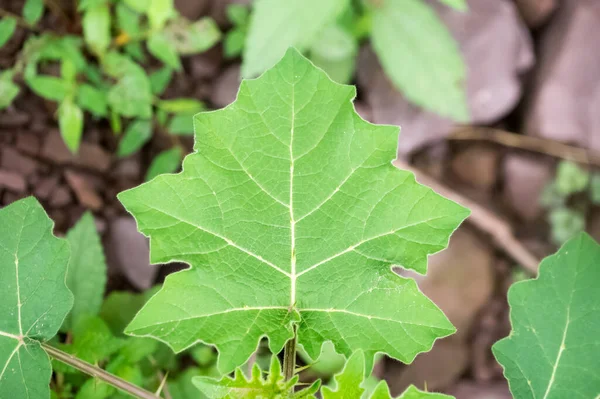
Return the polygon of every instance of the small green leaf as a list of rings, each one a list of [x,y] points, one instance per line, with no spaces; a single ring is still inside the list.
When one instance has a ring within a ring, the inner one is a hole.
[[[247,30],[239,28],[234,28],[227,33],[225,37],[224,44],[224,53],[227,58],[234,58],[238,56],[242,53],[247,34]]]
[[[141,15],[133,10],[129,7],[123,3],[117,3],[115,13],[116,15],[117,25],[120,30],[127,33],[129,36],[136,37],[140,35],[141,33],[140,23]]]
[[[169,391],[172,399],[206,399],[206,396],[201,394],[192,381],[194,377],[207,376],[216,378],[220,377],[215,367],[206,368],[188,367],[174,379],[169,379],[168,384]]]
[[[109,0],[80,0],[78,4],[78,8],[77,6],[78,11],[85,11],[91,8],[93,8],[107,4]]]
[[[179,168],[183,154],[179,147],[175,147],[168,150],[163,151],[154,158],[148,169],[145,179],[147,182],[162,174],[175,172]]]
[[[468,4],[466,0],[438,0],[442,3],[450,7],[460,11],[467,11],[468,9]]]
[[[26,79],[26,82],[33,92],[40,96],[49,100],[60,102],[64,100],[67,95],[72,89],[72,83],[66,81],[60,78],[49,76],[34,76]]]
[[[299,348],[298,354],[306,364],[310,364],[310,372],[319,376],[327,378],[334,374],[339,373],[344,367],[346,360],[344,356],[336,352],[333,344],[329,340],[323,344],[319,357],[315,360],[311,359],[306,353],[305,351]]]
[[[322,389],[323,399],[333,399],[356,398],[360,398],[364,391],[365,390],[361,387],[364,377],[364,371],[365,361],[363,351],[355,351],[348,360],[342,372],[334,377],[337,385],[335,390],[329,387],[325,386]]]
[[[168,67],[164,67],[150,74],[149,78],[151,86],[152,92],[156,96],[163,94],[165,90],[168,86],[172,78],[173,70]]]
[[[59,126],[62,137],[66,145],[72,153],[77,153],[81,140],[83,129],[83,112],[72,100],[67,98],[60,105],[58,111]]]
[[[85,83],[77,86],[77,94],[76,101],[79,106],[83,109],[90,112],[98,117],[106,117],[108,113],[107,97],[105,92],[90,85]]]
[[[190,350],[190,355],[199,366],[204,367],[208,366],[215,363],[217,359],[217,354],[213,348],[207,345],[199,344],[195,346]]]
[[[67,276],[67,285],[74,295],[74,305],[63,325],[63,330],[68,331],[80,321],[88,316],[95,316],[99,313],[103,300],[106,281],[107,268],[101,242],[92,213],[86,212],[75,226],[68,232],[66,237],[71,249],[71,256]]]
[[[426,392],[422,391],[411,385],[405,391],[405,392],[395,399],[454,399],[454,397],[448,395],[437,393]],[[389,391],[389,387],[385,381],[381,381],[377,386],[370,397],[370,399],[393,399]]]
[[[85,11],[82,22],[84,34],[85,42],[96,55],[103,55],[110,45],[111,37],[110,33],[111,19],[109,6],[106,4],[90,8]]]
[[[227,18],[231,23],[237,26],[241,26],[247,24],[249,19],[250,14],[248,7],[242,4],[236,4],[234,3],[227,6],[226,12]]]
[[[72,85],[76,83],[77,71],[74,63],[69,59],[64,59],[61,64],[61,78]]]
[[[504,368],[504,374],[508,381],[514,398],[519,399],[580,397],[585,398],[596,398],[600,390],[600,378],[597,372],[600,368],[600,348],[598,344],[600,293],[597,283],[600,279],[600,268],[597,263],[600,258],[600,246],[588,234],[580,233],[564,244],[556,254],[546,258],[540,263],[538,278],[513,284],[508,293],[512,330],[510,336],[498,342],[492,347],[495,357]]]
[[[165,29],[164,33],[167,37],[169,41],[179,54],[184,55],[190,55],[200,53],[207,50],[216,44],[220,40],[221,36],[218,26],[212,18],[204,17],[192,23],[183,19],[176,20]]]
[[[333,80],[339,83],[347,83],[351,80],[354,73],[358,48],[358,44],[355,38],[348,32],[337,25],[331,25],[321,33],[320,38],[310,49],[310,58],[313,63],[324,70],[329,76]]]
[[[118,113],[126,117],[137,117],[145,119],[150,119],[152,115],[152,95],[150,82],[144,71],[134,63],[135,67],[131,67],[124,71],[119,70],[124,66],[118,66],[117,72],[123,72],[122,76],[117,83],[109,91],[107,97],[109,106]]]
[[[167,128],[168,133],[172,135],[194,135],[194,127],[193,120],[194,114],[177,114],[172,117],[169,122]]]
[[[176,15],[176,13],[173,0],[149,0],[149,5],[146,12],[152,29],[157,30],[162,29],[166,22],[170,19]]]
[[[349,0],[290,0],[283,2],[279,0],[259,0],[254,3],[246,44],[244,50],[242,69],[242,76],[247,78],[256,76],[273,66],[284,54],[289,47],[294,46],[302,52],[315,42],[320,32],[337,18],[349,4]]]
[[[13,35],[17,25],[16,19],[11,17],[5,17],[0,20],[0,48],[5,45],[12,36]]]
[[[143,307],[126,330],[132,335],[156,337],[179,352],[199,341],[216,346],[219,352],[218,368],[225,374],[244,364],[254,351],[260,338],[267,336],[271,353],[279,353],[297,325],[298,341],[312,359],[317,358],[324,341],[332,341],[337,351],[346,356],[361,348],[367,356],[366,366],[369,370],[378,351],[410,364],[418,353],[429,350],[436,339],[452,334],[455,329],[442,312],[420,292],[414,280],[402,277],[390,270],[393,264],[425,274],[428,256],[445,248],[450,235],[470,212],[416,182],[413,175],[390,164],[396,156],[398,127],[370,125],[357,115],[351,102],[356,93],[353,87],[336,84],[293,48],[275,67],[257,79],[242,81],[236,102],[220,110],[195,115],[195,152],[186,157],[182,173],[160,176],[148,183],[119,194],[119,199],[136,219],[140,230],[151,238],[151,262],[162,263],[176,260],[190,264],[190,268],[168,276],[162,289]],[[355,334],[376,329],[377,334]]]
[[[141,42],[136,42],[130,41],[132,42],[127,43],[123,48],[126,54],[130,56],[133,59],[139,62],[145,62],[146,58],[143,46],[142,46]]]
[[[168,66],[176,70],[181,70],[181,63],[177,52],[174,46],[170,42],[167,36],[162,32],[156,32],[152,34],[147,42],[147,46],[150,53],[155,57],[163,62]]]
[[[559,193],[565,196],[580,192],[585,190],[589,182],[590,176],[589,172],[579,167],[579,165],[573,162],[567,161],[561,161],[557,167],[556,178],[556,188]]]
[[[125,4],[133,10],[139,13],[146,13],[148,9],[151,4],[151,1],[147,0],[123,0],[124,4]]]
[[[130,123],[119,145],[117,152],[117,157],[125,157],[131,155],[142,147],[152,136],[152,124],[150,120],[136,120]]]
[[[592,175],[590,182],[590,199],[594,205],[600,205],[600,174],[596,173]],[[1,88],[0,92],[2,92]]]
[[[114,336],[109,328],[103,320],[96,316],[87,316],[83,315],[77,321],[73,328],[73,344],[67,350],[72,354],[83,360],[94,364],[106,359],[121,349],[126,344],[125,340]]]
[[[469,120],[465,85],[466,69],[457,44],[434,10],[423,0],[382,0],[381,6],[374,8],[373,15],[372,40],[374,49],[377,54],[386,73],[397,88],[411,101],[427,109],[460,122],[465,122]]]
[[[549,215],[549,219],[551,226],[551,232],[552,240],[556,245],[561,245],[574,236],[585,229],[585,216],[583,212],[577,210],[564,207],[560,207],[555,209],[552,209]]]
[[[164,100],[160,101],[157,106],[163,110],[170,113],[179,113],[194,114],[198,112],[202,111],[206,108],[203,103],[195,99],[191,98],[176,98],[178,99]]]
[[[20,91],[19,86],[15,84],[12,80],[13,75],[11,71],[7,71],[0,73],[0,110],[1,110],[9,106],[13,101]]]
[[[235,370],[235,374],[233,378],[226,376],[220,380],[216,380],[208,377],[194,377],[192,380],[193,384],[209,399],[240,399],[263,398],[281,398],[288,397],[288,393],[298,380],[298,375],[286,382],[281,372],[281,365],[277,356],[272,356],[270,369],[268,378],[265,379],[259,366],[254,364],[250,379],[246,378],[242,371],[239,368]],[[295,393],[294,397],[313,398],[320,385],[320,381],[317,381],[309,387],[302,391]]]
[[[44,0],[26,0],[23,9],[22,14],[23,12],[23,17],[29,24],[33,25],[37,23],[41,18],[43,14],[44,8]]]
[[[52,372],[48,356],[40,346],[40,342],[47,341],[54,337],[73,304],[73,297],[66,285],[65,278],[69,261],[69,247],[66,240],[56,238],[52,233],[53,225],[41,206],[32,196],[0,209],[0,298],[0,380],[0,398],[44,398],[50,396],[49,384]]]
[[[126,291],[112,291],[104,302],[100,311],[100,315],[105,322],[107,323],[114,335],[122,335],[126,326],[141,308],[148,297],[143,294],[136,294]]]

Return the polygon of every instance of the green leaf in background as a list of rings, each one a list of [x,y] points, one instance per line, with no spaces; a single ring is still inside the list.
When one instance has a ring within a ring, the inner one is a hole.
[[[77,89],[76,103],[83,109],[90,112],[95,116],[100,117],[106,117],[108,113],[107,97],[105,92],[90,85],[85,83],[78,86]]]
[[[103,320],[96,316],[86,316],[82,315],[73,326],[72,337],[73,335],[73,344],[65,349],[72,354],[85,361],[94,364],[106,359],[121,349],[125,344],[125,340],[114,336],[109,328]]]
[[[66,240],[56,238],[52,233],[53,223],[48,217],[39,203],[31,196],[0,209],[0,299],[0,373],[0,398],[25,398],[38,399],[50,397],[49,384],[52,372],[49,358],[39,344],[54,337],[73,304],[73,297],[66,285],[65,278],[69,261],[69,247]]]
[[[26,82],[33,92],[46,99],[59,102],[63,101],[67,95],[72,89],[72,83],[56,77],[50,76],[34,76],[26,79]]]
[[[18,94],[19,94],[20,90],[19,86],[12,81],[13,75],[13,71],[5,71],[0,74],[0,110],[4,109],[10,105]]]
[[[67,98],[60,105],[58,109],[58,116],[60,132],[63,139],[66,145],[72,153],[77,153],[80,144],[83,131],[83,112],[71,99]]]
[[[119,144],[117,152],[117,157],[125,157],[134,153],[142,147],[152,137],[152,124],[150,120],[136,120],[130,123],[124,135]]]
[[[431,6],[421,0],[382,0],[381,5],[375,6],[373,13],[372,40],[374,49],[377,54],[386,73],[397,88],[407,99],[424,108],[460,122],[468,122],[469,116],[466,95],[466,69],[457,43]]]
[[[165,24],[168,20],[176,15],[176,11],[174,7],[174,0],[147,0],[149,4],[146,11],[150,25],[153,30],[158,30],[162,29]]]
[[[356,57],[358,49],[358,44],[355,38],[349,32],[335,24],[327,27],[319,36],[319,39],[310,47],[310,58],[313,63],[324,70],[329,76],[333,80],[339,83],[348,83],[352,78],[354,74],[356,62]]]
[[[241,26],[247,24],[249,20],[250,13],[248,7],[242,4],[236,4],[234,3],[227,6],[226,12],[227,18],[233,25],[237,26]]]
[[[174,46],[170,42],[167,36],[162,32],[155,32],[150,37],[147,42],[148,51],[155,57],[160,60],[166,65],[176,70],[181,70],[181,64],[179,56]]]
[[[467,11],[468,9],[468,4],[466,0],[438,0],[442,3],[450,7],[460,11]]]
[[[71,249],[71,256],[67,276],[67,285],[75,297],[72,310],[65,320],[62,330],[68,331],[82,319],[88,316],[95,316],[99,313],[103,300],[106,283],[107,268],[100,237],[97,231],[93,215],[87,211],[72,229],[67,233],[66,237]]]
[[[274,65],[284,54],[291,45],[302,51],[314,43],[321,31],[338,17],[349,4],[349,0],[288,0],[284,2],[277,0],[256,0],[254,4],[243,56],[242,71],[242,76],[246,78],[255,77]]]
[[[115,8],[115,12],[117,24],[118,28],[132,37],[140,36],[142,31],[140,25],[141,15],[133,10],[129,7],[123,3],[118,3]]]
[[[105,300],[100,311],[100,315],[105,322],[107,323],[114,335],[122,335],[125,328],[149,297],[144,294],[137,294],[126,291],[112,291]]]
[[[215,367],[208,368],[188,367],[174,379],[169,379],[167,385],[172,399],[207,399],[207,397],[201,393],[198,389],[192,382],[193,378],[203,376],[216,378],[220,377]]]
[[[175,21],[166,28],[164,32],[171,44],[179,54],[186,55],[190,55],[200,53],[207,50],[216,44],[221,39],[221,33],[215,21],[211,18],[206,17],[198,20],[192,23],[186,20],[181,18]]]
[[[61,76],[64,80],[72,85],[76,83],[77,73],[77,71],[74,63],[69,59],[64,59],[61,64]]]
[[[337,385],[335,390],[325,386],[322,389],[323,399],[336,399],[359,398],[364,397],[365,386],[367,381],[364,380],[364,367],[365,359],[362,351],[357,351],[352,354],[342,372],[335,377]],[[397,399],[454,399],[454,397],[442,394],[425,392],[419,390],[411,385]],[[381,380],[374,389],[371,395],[367,396],[371,399],[392,399],[387,383]]]
[[[562,206],[551,210],[548,217],[551,227],[551,237],[553,242],[558,245],[561,245],[574,236],[585,229],[585,215],[582,211]]]
[[[224,40],[223,47],[224,54],[226,58],[234,58],[238,56],[242,53],[247,34],[246,29],[234,28],[227,33]]]
[[[323,399],[333,399],[356,398],[360,398],[364,391],[361,387],[364,377],[364,371],[365,361],[363,351],[355,351],[348,360],[342,372],[335,376],[336,386],[335,390],[329,387],[325,386],[322,389]]]
[[[82,22],[85,41],[94,54],[103,55],[110,45],[111,37],[110,29],[111,27],[111,21],[110,10],[108,4],[103,4],[87,9],[84,13]]]
[[[152,93],[158,96],[164,93],[170,82],[172,78],[173,71],[170,67],[164,67],[150,74],[149,78],[151,86]]]
[[[556,254],[546,258],[540,263],[538,278],[513,284],[508,293],[512,330],[510,336],[498,342],[491,348],[496,358],[504,368],[504,375],[508,380],[514,399],[555,398],[579,397],[584,398],[596,398],[600,392],[600,347],[598,343],[600,294],[597,284],[600,279],[600,269],[598,262],[600,258],[600,245],[584,232],[569,240]]]
[[[600,205],[600,174],[597,173],[592,175],[590,182],[590,199],[594,205]],[[0,91],[1,93],[1,88]]]
[[[179,147],[175,147],[168,150],[166,150],[158,154],[153,160],[148,169],[145,179],[147,182],[162,174],[175,172],[180,166],[183,155],[182,151]]]
[[[556,173],[556,188],[559,194],[566,196],[583,191],[586,189],[590,179],[590,173],[586,170],[582,169],[578,164],[568,161],[561,161],[558,165]]]
[[[189,114],[182,113],[184,114],[178,114],[173,116],[168,123],[167,130],[169,134],[174,135],[194,135],[193,117],[195,113]]]
[[[327,378],[336,373],[340,372],[343,368],[346,362],[346,358],[342,355],[337,353],[333,345],[329,340],[323,344],[319,357],[315,360],[311,359],[301,347],[298,348],[298,355],[305,363],[310,365],[309,371],[320,377]]]
[[[414,280],[399,276],[390,269],[393,264],[425,274],[428,256],[445,248],[452,232],[470,212],[416,182],[411,173],[397,169],[390,163],[396,156],[398,127],[369,125],[354,110],[355,87],[336,84],[293,48],[275,67],[255,80],[242,81],[236,102],[223,109],[195,115],[195,152],[185,158],[182,174],[160,176],[151,182],[119,194],[119,199],[137,220],[140,231],[151,238],[151,262],[165,264],[175,259],[190,264],[191,268],[168,276],[163,287],[138,314],[126,330],[133,335],[157,337],[179,352],[199,341],[218,347],[220,372],[228,372],[245,363],[255,350],[260,337],[268,336],[271,353],[278,353],[293,335],[293,325],[297,323],[299,342],[311,358],[317,358],[323,343],[331,339],[339,353],[348,356],[358,348],[366,351],[368,369],[378,351],[409,364],[418,353],[429,350],[435,339],[452,334],[456,330],[441,311],[419,291]],[[374,331],[378,334],[362,335],[355,331]]]
[[[43,14],[44,10],[44,0],[26,0],[23,9],[22,13],[24,18],[26,22],[32,25],[36,24],[41,18]]]
[[[261,368],[256,364],[252,367],[251,378],[248,380],[239,368],[235,370],[235,374],[233,378],[226,376],[219,380],[207,377],[194,377],[192,380],[193,384],[198,388],[203,395],[210,399],[281,398],[288,397],[288,393],[293,386],[298,382],[298,375],[287,381],[281,373],[281,365],[277,356],[272,356],[268,379],[263,378]],[[290,399],[297,397],[305,398],[310,397],[314,398],[314,394],[317,392],[321,381],[317,381],[309,387],[300,392],[296,392]]]
[[[150,82],[144,71],[137,65],[132,62],[124,71],[117,72],[123,72],[122,76],[114,86],[108,91],[107,98],[109,106],[118,113],[126,117],[137,117],[145,119],[150,119],[152,115],[152,95]],[[116,67],[121,69],[121,66]]]
[[[0,48],[6,44],[10,39],[14,33],[16,29],[17,23],[16,19],[11,17],[5,17],[0,20]]]
[[[204,104],[200,101],[193,98],[176,98],[178,99],[164,100],[160,101],[157,106],[161,109],[169,113],[177,113],[194,114],[205,110]]]
[[[124,4],[125,4],[133,10],[139,13],[146,13],[148,9],[149,6],[151,5],[152,1],[146,0],[123,0]]]

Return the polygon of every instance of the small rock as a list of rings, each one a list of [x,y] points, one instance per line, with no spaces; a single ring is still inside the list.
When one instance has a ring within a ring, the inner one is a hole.
[[[458,384],[450,390],[449,389],[448,394],[453,395],[457,398],[462,399],[512,399],[512,396],[510,392],[506,381],[492,383],[490,384],[476,384],[464,381]]]
[[[149,248],[148,239],[138,232],[135,220],[130,217],[120,217],[110,222],[106,250],[107,258],[110,265],[121,271],[136,288],[142,290],[150,288],[154,281],[159,266],[149,264]]]
[[[546,22],[558,5],[556,0],[516,0],[516,3],[522,16],[529,27],[534,28],[541,26],[545,22]]]
[[[493,260],[492,249],[476,234],[466,227],[462,227],[453,234],[447,249],[430,257],[427,274],[424,276],[402,269],[399,274],[412,277],[416,280],[422,292],[432,300],[442,310],[457,329],[456,338],[462,339],[468,336],[470,329],[477,314],[489,300],[493,292],[494,283]]]
[[[41,155],[46,158],[59,165],[70,164],[80,166],[100,172],[104,172],[109,169],[111,162],[111,158],[109,154],[97,145],[84,142],[82,142],[77,155],[72,154],[65,145],[59,132],[55,130],[48,134],[44,142]]]
[[[389,370],[386,370],[387,377],[392,395],[399,395],[412,384],[421,389],[427,388],[428,390],[437,391],[448,387],[462,375],[468,366],[468,346],[460,341],[451,339],[445,339],[436,342],[431,351],[419,354],[410,365],[403,367],[397,362],[389,365]],[[400,371],[400,377],[397,376]]]
[[[541,213],[542,209],[540,202],[541,195],[547,184],[551,181],[553,176],[551,163],[541,159],[528,155],[512,153],[505,158],[503,167],[504,171],[504,198],[521,218],[527,221],[532,221],[538,217]]]
[[[67,170],[64,174],[67,181],[72,190],[74,191],[77,198],[80,203],[87,208],[97,211],[103,206],[103,202],[94,189],[89,183],[87,177],[75,172]]]
[[[190,20],[196,20],[206,13],[208,11],[208,7],[211,2],[210,0],[196,0],[192,1],[188,0],[175,0],[175,7],[181,15]]]
[[[33,156],[37,156],[39,153],[41,145],[40,146],[40,141],[39,137],[33,134],[26,132],[19,132],[16,138],[16,148],[21,152]]]
[[[38,198],[44,200],[48,199],[54,191],[58,185],[59,179],[58,175],[53,175],[41,179],[39,183],[34,186],[34,195]]]
[[[228,68],[216,79],[210,99],[213,105],[220,108],[228,105],[234,101],[240,84],[240,65],[233,65]]]
[[[13,171],[18,173],[26,177],[36,172],[38,165],[36,161],[26,156],[21,155],[18,151],[11,147],[5,147],[2,151],[0,157],[1,160],[0,165],[3,169]]]
[[[527,134],[564,142],[572,143],[585,148],[600,151],[600,119],[598,111],[600,107],[600,52],[592,50],[597,48],[597,39],[600,35],[600,2],[593,0],[571,0],[563,2],[560,10],[544,32],[540,42],[539,71],[536,75],[525,115],[525,130]]]
[[[15,109],[10,109],[2,111],[0,118],[0,127],[7,128],[14,128],[21,127],[27,124],[30,120],[30,116],[25,112],[19,111]]]
[[[0,169],[0,188],[5,188],[14,192],[19,193],[24,193],[27,189],[25,180],[22,175],[12,172],[5,170]]]
[[[140,178],[141,172],[141,168],[139,156],[137,154],[132,157],[121,160],[114,168],[112,173],[115,177],[136,180]]]
[[[451,165],[453,171],[460,180],[474,187],[484,190],[490,190],[496,182],[497,176],[499,154],[497,150],[488,146],[482,145],[473,145],[458,153],[453,159]]]
[[[193,56],[189,58],[190,67],[190,71],[194,80],[211,80],[215,78],[218,73],[223,61],[223,50],[216,45],[207,51]]]
[[[68,205],[72,202],[71,194],[68,188],[64,186],[59,186],[53,190],[50,196],[49,203],[50,207],[59,208]]]

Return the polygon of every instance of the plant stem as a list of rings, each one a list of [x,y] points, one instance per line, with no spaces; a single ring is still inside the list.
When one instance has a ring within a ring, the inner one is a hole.
[[[284,376],[286,381],[291,379],[294,375],[295,367],[296,363],[297,339],[297,328],[294,324],[294,334],[293,338],[289,340],[286,344],[284,348],[284,355],[283,368]]]
[[[90,364],[78,358],[49,345],[46,343],[41,343],[43,349],[51,356],[57,360],[93,377],[97,378],[120,390],[140,399],[156,399],[160,397],[154,394],[124,380],[96,366]]]

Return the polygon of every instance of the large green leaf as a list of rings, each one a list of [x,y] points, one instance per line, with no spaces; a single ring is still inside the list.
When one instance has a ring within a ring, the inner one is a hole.
[[[263,377],[260,367],[255,363],[252,369],[251,376],[249,379],[245,377],[241,369],[237,368],[233,378],[226,376],[219,380],[208,377],[195,377],[191,380],[204,396],[210,399],[252,399],[256,398],[273,399],[315,398],[314,394],[318,391],[320,385],[320,381],[315,382],[309,387],[297,392],[293,395],[289,394],[292,387],[294,387],[298,381],[298,375],[286,381],[281,372],[281,365],[276,355],[272,356],[268,379]]]
[[[372,39],[374,48],[386,73],[398,89],[411,101],[438,114],[450,117],[458,121],[467,121],[469,117],[466,99],[465,68],[458,46],[447,29],[431,7],[422,0],[383,0],[379,6],[375,7],[373,14]]]
[[[510,288],[508,296],[511,312],[512,331],[509,337],[500,341],[493,346],[494,355],[503,366],[505,375],[509,382],[511,391],[515,399],[597,398],[600,392],[600,343],[598,339],[600,328],[600,290],[597,285],[600,280],[600,246],[587,234],[581,233],[568,241],[556,254],[543,260],[540,265],[538,279],[518,282]]]
[[[242,77],[253,77],[263,72],[274,65],[284,54],[290,46],[295,46],[301,50],[308,48],[317,38],[318,34],[342,12],[348,6],[349,0],[287,0],[283,2],[279,0],[257,0],[254,4],[254,8],[245,44],[242,68]]]
[[[98,314],[101,308],[105,289],[107,268],[101,242],[92,213],[86,212],[79,221],[66,235],[71,248],[71,256],[69,268],[67,275],[67,285],[74,295],[74,302],[73,307],[62,328],[68,330],[77,324],[80,319]]]
[[[72,306],[73,298],[65,283],[65,277],[69,260],[69,248],[67,242],[52,235],[53,224],[35,198],[30,197],[14,203],[0,210],[0,299],[0,373],[0,398],[17,398],[44,399],[50,397],[49,384],[51,373],[51,366],[48,357],[40,345],[40,341],[47,341],[55,335]]]
[[[168,276],[162,290],[150,300],[127,328],[130,334],[159,338],[178,352],[200,341],[215,345],[220,353],[218,367],[225,373],[246,362],[262,336],[268,336],[272,353],[279,352],[297,324],[299,340],[311,358],[316,359],[324,342],[331,339],[337,351],[348,357],[355,349],[365,349],[369,369],[375,352],[382,352],[408,363],[419,353],[430,349],[435,339],[454,333],[454,328],[440,310],[419,291],[414,280],[400,277],[391,270],[392,263],[425,274],[428,255],[442,250],[454,230],[468,214],[467,210],[415,182],[414,176],[391,165],[396,152],[398,127],[371,125],[360,118],[353,109],[354,87],[336,84],[295,50],[290,50],[280,62],[260,78],[242,82],[237,100],[223,110],[195,115],[196,152],[186,157],[182,174],[160,176],[148,183],[118,195],[127,210],[136,217],[140,231],[151,238],[151,261],[159,264],[179,260],[192,265],[190,269]]]

